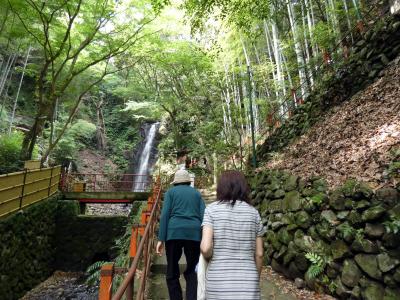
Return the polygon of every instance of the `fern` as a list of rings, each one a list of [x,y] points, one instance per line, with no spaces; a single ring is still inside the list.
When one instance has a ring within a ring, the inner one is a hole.
[[[396,234],[399,232],[400,232],[400,218],[396,218],[396,217],[392,215],[390,221],[386,221],[383,223],[385,227],[387,233],[391,233]]]
[[[358,229],[356,231],[355,239],[359,242],[361,242],[364,237],[364,229],[362,228]]]
[[[100,279],[100,275],[101,267],[105,264],[110,263],[106,261],[98,261],[87,268],[86,273],[88,273],[88,276],[86,280],[86,284],[89,285],[96,285],[99,283]]]
[[[328,261],[316,253],[312,253],[308,252],[310,253],[306,253],[305,257],[312,263],[310,267],[308,268],[307,272],[310,278],[315,278],[321,274],[324,270],[327,262]]]
[[[342,228],[340,228],[342,235],[343,238],[351,237],[352,236],[356,233],[354,228],[352,227],[347,223],[343,223],[343,224],[339,226]]]

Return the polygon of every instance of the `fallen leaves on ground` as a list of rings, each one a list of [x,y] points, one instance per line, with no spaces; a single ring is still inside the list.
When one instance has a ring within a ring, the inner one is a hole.
[[[272,160],[266,163],[265,168],[274,168],[289,171],[304,178],[315,176],[323,176],[331,186],[338,186],[349,178],[354,178],[361,181],[370,182],[376,188],[385,184],[382,175],[387,165],[391,159],[389,153],[391,149],[400,146],[400,66],[398,60],[385,70],[384,75],[364,90],[353,96],[351,100],[331,109],[324,118],[312,127],[309,132],[302,136],[283,151],[274,156]]]
[[[332,300],[337,299],[329,295],[316,293],[316,292],[306,289],[299,289],[295,286],[294,282],[288,279],[274,271],[271,267],[264,268],[261,276],[261,280],[268,280],[278,287],[280,294],[286,294],[294,297],[299,300]],[[271,299],[275,299],[273,295],[271,295]]]

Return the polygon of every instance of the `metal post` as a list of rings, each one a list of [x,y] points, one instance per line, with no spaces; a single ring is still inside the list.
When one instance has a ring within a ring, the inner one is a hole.
[[[48,197],[50,196],[52,184],[53,172],[54,167],[52,167],[51,170],[50,178],[49,182],[48,193]]]
[[[22,207],[22,204],[23,200],[25,187],[27,174],[28,173],[28,169],[23,170],[25,171],[24,173],[23,182],[20,198],[20,202],[19,209],[23,208]]]
[[[99,296],[98,300],[111,300],[112,294],[112,288],[114,269],[114,264],[107,264],[102,266],[100,274],[100,279]]]
[[[248,94],[249,92],[250,108],[251,127],[252,143],[252,159],[253,167],[256,168],[257,166],[256,148],[255,143],[255,138],[254,121],[253,110],[252,93],[251,74],[250,66],[248,65],[247,64],[247,68],[249,83],[249,89]]]

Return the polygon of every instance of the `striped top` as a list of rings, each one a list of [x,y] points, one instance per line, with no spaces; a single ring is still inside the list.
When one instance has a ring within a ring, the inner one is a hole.
[[[234,206],[225,202],[215,202],[211,204],[206,208],[202,225],[212,226],[213,230],[213,255],[207,269],[206,296],[207,300],[260,300],[259,278],[255,263],[255,257],[256,237],[262,237],[265,231],[259,213],[255,208],[243,201],[237,201]]]

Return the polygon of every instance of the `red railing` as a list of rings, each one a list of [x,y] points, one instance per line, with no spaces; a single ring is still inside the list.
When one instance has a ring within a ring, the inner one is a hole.
[[[154,186],[152,194],[148,199],[146,210],[142,211],[141,220],[140,224],[134,224],[132,227],[129,253],[131,264],[129,269],[125,268],[115,267],[113,263],[104,265],[101,270],[100,286],[99,295],[99,300],[120,300],[124,295],[127,300],[132,300],[134,297],[134,281],[140,266],[140,282],[136,292],[136,299],[141,300],[145,299],[146,282],[148,277],[151,264],[151,254],[153,249],[155,249],[155,231],[160,209],[162,191],[160,178],[158,178]],[[125,275],[124,279],[113,296],[113,285],[114,275]]]
[[[62,191],[65,192],[129,192],[133,191],[138,192],[142,192],[149,191],[152,186],[152,180],[150,175],[135,174],[101,173],[86,174],[82,173],[73,173],[69,174],[67,173],[62,175]]]

